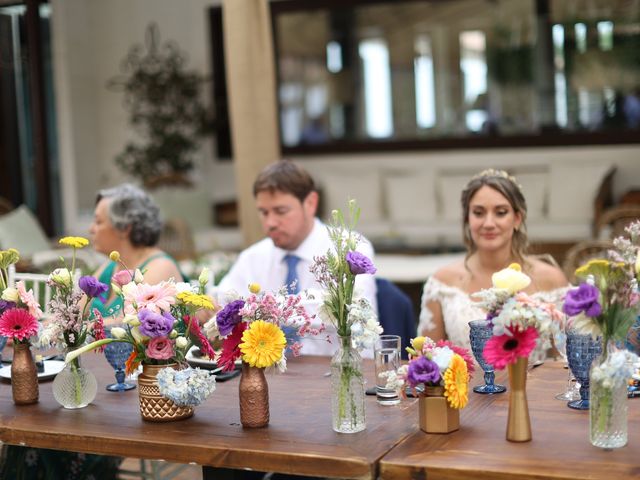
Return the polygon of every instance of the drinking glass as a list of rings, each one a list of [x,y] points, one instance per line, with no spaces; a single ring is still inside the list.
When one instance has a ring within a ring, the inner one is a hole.
[[[565,391],[556,395],[555,398],[559,400],[570,401],[580,400],[580,396],[579,389],[575,378],[570,369],[568,369],[568,363],[566,350],[567,336],[567,331],[563,328],[558,328],[558,330],[554,332],[553,338],[555,347],[565,364],[565,366],[568,370],[568,379]]]
[[[495,374],[493,366],[485,362],[483,355],[483,351],[486,343],[493,335],[493,328],[487,320],[476,320],[469,322],[470,330],[470,340],[472,351],[476,360],[484,372],[484,378],[485,384],[474,387],[473,391],[477,393],[486,394],[491,394],[506,392],[506,387],[502,385],[494,383]]]
[[[602,353],[602,342],[600,338],[594,340],[589,334],[581,334],[573,330],[567,331],[566,350],[569,367],[576,379],[580,384],[580,399],[568,402],[568,406],[574,409],[585,410],[589,409],[589,374],[592,361]]]
[[[387,388],[388,381],[395,375],[400,365],[401,358],[400,354],[401,344],[401,340],[400,336],[394,335],[381,335],[375,343],[374,348],[374,355],[376,382],[376,395],[378,403],[382,405],[396,405],[400,403],[400,399],[397,391],[393,388]]]
[[[137,385],[125,382],[125,363],[133,351],[133,344],[122,342],[113,342],[106,345],[104,351],[105,356],[110,365],[115,369],[115,373],[116,383],[110,384],[106,386],[106,390],[114,392],[131,390]]]

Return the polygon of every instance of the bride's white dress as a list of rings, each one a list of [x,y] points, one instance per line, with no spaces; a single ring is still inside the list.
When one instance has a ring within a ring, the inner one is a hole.
[[[424,285],[421,304],[421,310],[419,320],[418,333],[431,330],[434,326],[431,310],[426,307],[426,303],[435,301],[440,303],[447,338],[455,344],[463,347],[470,348],[469,333],[469,327],[468,322],[486,318],[486,312],[462,289],[444,284],[437,279],[431,276]],[[547,302],[554,303],[557,307],[561,306],[565,294],[570,287],[566,286],[555,290],[535,292],[531,297]]]

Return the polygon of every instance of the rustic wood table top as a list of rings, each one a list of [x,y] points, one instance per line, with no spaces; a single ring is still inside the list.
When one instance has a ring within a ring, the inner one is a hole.
[[[380,461],[380,478],[384,480],[407,479],[427,479],[431,480],[454,479],[489,479],[493,480],[508,479],[536,480],[545,479],[640,479],[640,398],[628,399],[628,444],[622,448],[608,451],[592,446],[589,441],[589,412],[569,409],[564,402],[553,398],[565,388],[567,373],[560,363],[551,361],[531,371],[527,380],[527,393],[532,429],[532,441],[524,443],[512,443],[505,439],[508,408],[508,393],[496,395],[483,395],[472,393],[469,404],[461,413],[460,430],[446,435],[428,434],[416,430]],[[503,371],[496,378],[502,382],[508,381]],[[476,382],[482,374],[476,374]]]
[[[166,423],[150,423],[142,420],[139,413],[137,389],[117,393],[105,391],[106,384],[114,382],[114,372],[102,355],[90,353],[83,356],[83,365],[93,371],[98,380],[98,394],[92,404],[83,409],[65,410],[53,398],[51,381],[40,382],[40,403],[27,406],[15,406],[12,400],[10,384],[4,381],[0,384],[0,442],[71,451],[164,460],[184,463],[193,462],[205,466],[239,468],[328,477],[357,478],[375,478],[380,458],[404,438],[417,430],[417,416],[413,402],[404,402],[398,407],[380,407],[373,396],[366,396],[367,429],[357,434],[340,434],[333,432],[331,425],[330,380],[325,374],[329,369],[329,357],[304,357],[290,360],[286,374],[268,375],[271,420],[268,428],[246,430],[240,425],[238,395],[239,377],[217,385],[217,389],[204,404],[196,408],[194,417],[186,420]],[[372,362],[365,361],[365,372],[368,387],[374,384]]]

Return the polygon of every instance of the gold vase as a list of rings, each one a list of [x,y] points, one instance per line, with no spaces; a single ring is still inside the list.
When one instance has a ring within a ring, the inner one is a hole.
[[[240,418],[243,427],[252,428],[266,427],[269,422],[269,404],[268,385],[265,377],[263,368],[252,367],[243,361],[242,368],[242,373],[239,385]]]
[[[140,410],[141,415],[144,420],[154,422],[166,422],[180,420],[188,418],[192,416],[194,412],[193,407],[186,406],[186,407],[176,405],[173,401],[161,395],[159,389],[156,377],[160,370],[169,367],[176,368],[178,364],[162,365],[151,365],[143,364],[143,371],[138,377],[138,386]]]
[[[430,386],[425,387],[424,395],[419,397],[418,405],[419,411],[419,423],[421,430],[427,433],[449,433],[459,429],[459,410],[451,407],[444,395],[444,387],[440,386],[436,387]]]
[[[21,343],[14,342],[13,349],[14,349],[13,358],[11,366],[11,384],[14,403],[18,405],[25,405],[37,403],[39,399],[39,392],[37,370],[34,360],[30,351],[30,345]]]
[[[526,395],[526,387],[527,367],[528,359],[525,357],[521,357],[513,364],[509,364],[508,369],[510,389],[509,400],[509,408],[506,439],[513,442],[525,442],[530,441],[532,437],[528,407]]]

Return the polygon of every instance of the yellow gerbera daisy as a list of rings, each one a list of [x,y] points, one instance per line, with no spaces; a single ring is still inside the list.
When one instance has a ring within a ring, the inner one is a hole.
[[[192,292],[184,291],[177,295],[178,300],[187,305],[192,306],[198,308],[202,308],[212,310],[216,310],[212,299],[208,296],[204,294],[197,294]]]
[[[465,407],[468,401],[468,389],[469,377],[466,363],[460,355],[454,354],[449,367],[444,374],[444,384],[445,392],[444,394],[452,408],[460,409]]]
[[[271,366],[278,362],[282,356],[283,351],[286,345],[286,340],[283,332],[277,325],[260,320],[251,323],[248,329],[243,332],[242,341],[239,347],[242,353],[242,360],[252,366],[262,368]]]
[[[59,240],[60,244],[74,248],[81,249],[89,244],[89,240],[83,237],[67,236],[69,237],[64,237]]]

